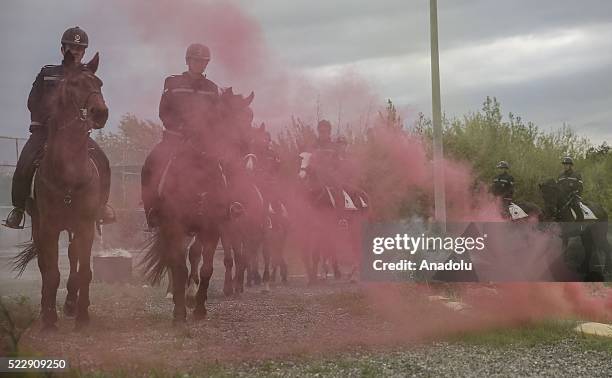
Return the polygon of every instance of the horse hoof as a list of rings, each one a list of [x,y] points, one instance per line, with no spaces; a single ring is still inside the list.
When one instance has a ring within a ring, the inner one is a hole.
[[[43,333],[47,334],[54,333],[58,332],[59,329],[58,329],[57,325],[53,324],[43,324],[41,331]]]
[[[87,329],[88,328],[90,323],[88,319],[87,321],[77,321],[75,324],[75,328],[73,329],[77,332],[83,331]]]
[[[194,310],[193,315],[195,320],[205,320],[207,317],[207,311],[205,307],[198,307]]]
[[[193,296],[187,296],[186,299],[186,307],[191,308],[189,309],[194,309],[196,305],[196,298]]]
[[[175,317],[172,322],[173,326],[178,327],[182,327],[186,325],[186,317]]]
[[[63,311],[66,317],[71,318],[75,317],[76,315],[76,306],[74,302],[65,301],[67,302],[64,304]]]
[[[270,291],[270,287],[269,283],[265,283],[263,289],[260,291],[263,293],[269,293]]]
[[[167,293],[165,297],[167,299],[173,299],[173,294],[171,293]]]

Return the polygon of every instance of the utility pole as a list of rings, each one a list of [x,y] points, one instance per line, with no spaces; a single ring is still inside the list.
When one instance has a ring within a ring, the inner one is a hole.
[[[440,82],[439,63],[438,38],[437,7],[437,0],[430,0],[430,28],[431,50],[432,97],[433,135],[433,157],[434,179],[434,194],[435,220],[440,226],[440,231],[446,233],[446,217],[445,186],[443,157],[443,150],[441,116]]]

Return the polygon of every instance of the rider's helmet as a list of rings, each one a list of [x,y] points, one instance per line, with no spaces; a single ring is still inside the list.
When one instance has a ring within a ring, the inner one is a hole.
[[[506,168],[504,169],[509,169],[510,167],[509,163],[505,161],[500,161],[496,166],[496,168],[501,169]]]
[[[186,59],[192,58],[206,60],[210,60],[211,56],[210,49],[206,46],[202,44],[198,43],[193,43],[187,48],[186,53]]]
[[[85,31],[77,26],[67,29],[63,34],[61,40],[61,44],[76,45],[86,47],[88,46],[88,36]]]
[[[566,156],[562,158],[561,163],[564,165],[573,165],[573,160],[570,156]]]

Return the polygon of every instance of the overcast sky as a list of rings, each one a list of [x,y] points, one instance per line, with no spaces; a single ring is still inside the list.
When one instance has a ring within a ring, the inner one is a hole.
[[[100,50],[101,60],[99,75],[104,81],[103,91],[111,112],[108,127],[114,128],[122,114],[129,112],[157,121],[157,109],[164,77],[184,70],[184,51],[189,42],[200,41],[211,46],[213,57],[208,70],[209,77],[222,87],[231,86],[246,94],[254,89],[256,118],[275,125],[295,114],[309,122],[316,117],[316,103],[319,96],[319,116],[341,121],[364,122],[388,97],[395,102],[409,121],[419,112],[431,114],[428,0],[375,1],[247,0],[237,2],[116,0],[82,1],[5,0],[1,2],[0,109],[0,135],[26,136],[29,118],[25,104],[32,82],[42,65],[59,63],[59,37],[67,27],[79,25],[89,33],[91,43],[85,58]],[[612,1],[604,0],[438,0],[442,103],[446,115],[459,116],[479,109],[486,95],[498,97],[505,113],[510,111],[534,122],[544,130],[558,129],[565,122],[595,142],[612,141]]]

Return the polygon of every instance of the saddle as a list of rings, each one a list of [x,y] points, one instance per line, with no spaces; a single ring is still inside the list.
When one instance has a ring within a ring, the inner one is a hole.
[[[40,162],[38,159],[35,163],[32,178],[32,185],[30,185],[30,189],[29,198],[31,200],[35,200],[35,184],[40,164]],[[90,156],[89,159],[90,164],[93,168],[94,170],[94,174],[98,177],[100,177],[100,167],[98,167],[94,159]]]

